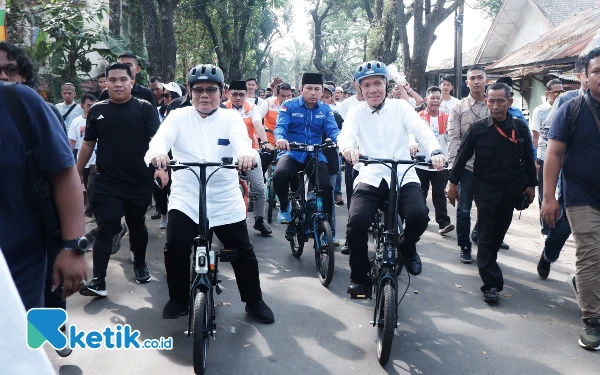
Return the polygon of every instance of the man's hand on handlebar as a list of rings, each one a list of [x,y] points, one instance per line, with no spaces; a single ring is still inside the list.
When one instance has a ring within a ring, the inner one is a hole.
[[[162,187],[163,189],[167,185],[169,181],[169,177],[168,172],[164,169],[157,169],[154,174],[154,178],[160,178]]]
[[[343,151],[342,155],[346,161],[353,165],[355,165],[359,162],[359,158],[361,154],[359,150],[354,148],[347,148]]]
[[[276,147],[281,150],[289,151],[290,150],[289,143],[287,140],[283,139],[280,139],[276,141]]]
[[[151,161],[152,165],[158,169],[161,169],[166,170],[170,160],[169,156],[165,154],[157,154],[152,157]],[[165,186],[164,183],[163,186]]]
[[[275,150],[275,147],[269,143],[265,143],[262,147],[264,149],[268,151],[272,151]]]
[[[255,166],[257,165],[257,160],[252,156],[244,155],[239,157],[238,162],[238,166],[240,171],[246,171],[251,169]]]
[[[437,155],[435,155],[431,157],[431,161],[433,168],[439,171],[443,170],[445,166],[446,160],[445,156],[441,154]]]

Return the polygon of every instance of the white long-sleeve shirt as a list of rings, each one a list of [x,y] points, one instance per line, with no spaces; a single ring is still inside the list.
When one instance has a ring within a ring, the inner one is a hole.
[[[174,111],[166,118],[151,141],[145,159],[148,164],[155,154],[166,154],[171,148],[173,158],[180,162],[197,162],[201,160],[208,162],[219,162],[224,157],[252,156],[259,160],[258,153],[252,147],[244,121],[237,111],[220,108],[210,116],[203,118],[196,112],[195,108],[191,106]],[[210,227],[240,222],[246,218],[245,205],[239,187],[238,171],[229,169],[221,169],[212,176],[207,186],[207,211]],[[172,182],[169,208],[181,211],[197,223],[199,222],[199,182],[190,170],[179,170],[172,173]],[[207,178],[216,168],[210,166],[207,170]],[[199,173],[199,168],[194,169]]]
[[[409,133],[413,134],[420,145],[425,148],[428,155],[435,150],[441,148],[430,127],[423,125],[423,121],[407,101],[401,100],[386,100],[385,104],[379,112],[373,114],[371,108],[364,102],[349,109],[344,125],[338,139],[338,144],[341,151],[359,143],[362,153],[374,158],[380,158],[410,160],[409,139]],[[361,167],[360,172],[354,183],[354,188],[361,182],[378,188],[382,179],[386,180],[389,186],[391,178],[391,172],[389,168],[378,164],[369,164]],[[403,185],[410,182],[420,182],[413,167],[406,175],[403,181]],[[407,165],[398,165],[398,178],[400,179],[408,167]]]

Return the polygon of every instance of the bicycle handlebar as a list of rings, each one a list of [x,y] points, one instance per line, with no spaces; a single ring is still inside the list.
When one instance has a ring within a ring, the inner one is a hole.
[[[419,161],[419,159],[411,160],[404,160],[392,158],[393,159],[376,158],[372,158],[366,155],[359,156],[359,161],[366,165],[371,164],[390,164],[395,165],[393,164],[400,165],[398,164],[410,165],[425,166],[432,167],[433,165],[431,162]]]
[[[302,143],[296,142],[289,143],[289,146],[290,150],[295,150],[311,152],[317,149],[331,148],[336,147],[336,144],[330,140],[322,144],[318,144],[310,145]]]
[[[232,158],[223,158],[222,162],[208,162],[203,160],[196,162],[179,162],[176,160],[171,160],[167,167],[175,170],[182,169],[188,167],[199,167],[203,166],[210,167],[219,167],[227,169],[238,169],[238,163],[233,163]]]

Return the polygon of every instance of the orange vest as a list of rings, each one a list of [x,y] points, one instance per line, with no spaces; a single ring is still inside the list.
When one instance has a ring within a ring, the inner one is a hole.
[[[264,118],[264,126],[272,132],[267,132],[267,136],[268,140],[271,144],[271,145],[275,146],[274,130],[276,126],[277,119],[279,111],[278,107],[279,105],[278,100],[276,97],[274,101],[271,105],[270,103],[267,114]]]
[[[444,112],[439,111],[438,122],[438,127],[439,133],[440,135],[445,134],[446,127],[448,122],[448,114],[442,113]],[[419,112],[420,117],[426,121],[428,126],[429,126],[431,117],[427,110],[422,110],[424,111]]]
[[[244,100],[243,107],[243,111],[241,114],[247,128],[249,138],[252,140],[252,147],[257,150],[259,147],[258,137],[255,131],[254,126],[252,122],[252,116],[251,112],[252,108],[248,102]],[[229,100],[225,104],[228,109],[233,109],[232,104]]]

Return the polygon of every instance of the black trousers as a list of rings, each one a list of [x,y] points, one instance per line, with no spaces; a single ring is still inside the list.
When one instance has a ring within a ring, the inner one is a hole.
[[[134,253],[134,263],[137,265],[145,264],[146,249],[148,242],[148,232],[145,223],[145,216],[147,208],[140,199],[135,200],[117,196],[114,192],[104,188],[97,180],[92,195],[92,203],[97,223],[98,229],[93,251],[93,276],[100,278],[106,277],[106,272],[111,254],[113,237],[122,230],[121,219],[125,215],[125,220],[129,229],[130,250]]]
[[[451,224],[451,220],[447,212],[447,200],[445,194],[445,190],[448,179],[448,170],[436,171],[427,171],[419,168],[415,168],[418,176],[421,182],[421,187],[423,190],[425,199],[427,198],[430,184],[432,189],[432,197],[435,213],[435,220],[441,229]]]
[[[288,192],[290,189],[294,192],[299,190],[300,184],[297,173],[301,170],[305,170],[310,181],[315,184],[315,177],[313,174],[313,158],[307,158],[303,164],[286,155],[280,158],[277,165],[273,179],[275,191],[279,199],[281,209],[286,209],[288,205]],[[328,169],[326,162],[318,162],[319,174],[319,186],[323,193],[322,198],[324,212],[328,214],[330,224],[331,224],[333,201],[333,188],[330,182]]]
[[[477,207],[477,243],[478,247],[477,260],[480,275],[484,285],[480,288],[484,292],[492,287],[496,287],[499,291],[503,291],[503,277],[502,272],[497,262],[497,255],[512,220],[515,201],[516,197],[512,195],[506,195],[500,204],[496,204],[488,201],[480,200],[474,200]]]
[[[169,168],[168,172],[169,176],[169,181],[167,185],[161,189],[153,182],[153,195],[157,210],[163,215],[167,215],[168,209],[168,198],[170,194],[171,180],[171,171]]]
[[[194,239],[197,235],[199,230],[198,224],[181,211],[171,209],[168,214],[167,236],[164,253],[164,257],[170,298],[187,304],[190,292],[191,263],[190,257]],[[213,227],[212,231],[223,244],[225,249],[237,249],[237,261],[231,263],[234,271],[242,302],[253,303],[263,300],[260,284],[258,262],[249,238],[246,221],[244,220],[236,223]]]
[[[353,201],[350,207],[347,228],[347,240],[350,252],[351,279],[356,282],[365,282],[371,266],[368,255],[368,227],[372,222],[378,209],[389,196],[389,189],[387,181],[383,180],[378,188],[362,183],[358,184],[353,194]],[[423,199],[423,191],[418,183],[411,182],[402,186],[398,203],[398,213],[405,222],[404,237],[398,250],[405,257],[410,257],[416,253],[416,244],[427,227],[429,221],[427,208]]]
[[[86,192],[84,192],[85,212],[86,216],[91,216],[93,213],[93,209],[91,203],[91,196],[90,191],[92,191],[97,174],[95,165],[91,165],[90,168],[85,168],[83,174],[83,181],[86,188]]]
[[[345,177],[346,197],[347,209],[350,210],[350,204],[354,188],[353,187],[355,178],[358,176],[358,171],[354,169],[352,164],[349,163],[344,160],[345,166]]]

